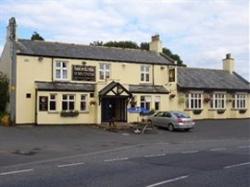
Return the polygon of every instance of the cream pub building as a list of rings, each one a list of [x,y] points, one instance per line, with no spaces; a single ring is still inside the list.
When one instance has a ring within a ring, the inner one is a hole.
[[[173,110],[184,111],[196,119],[250,118],[249,106],[250,98],[249,94],[250,90],[249,83],[234,71],[234,60],[229,53],[223,61],[223,70],[180,67],[170,58],[162,53],[162,46],[159,35],[153,36],[150,45],[150,50],[126,49],[93,46],[21,39],[16,38],[16,23],[15,18],[10,18],[7,30],[7,38],[0,62],[0,71],[8,76],[10,83],[10,101],[7,109],[10,113],[12,121],[16,124],[35,124],[39,125],[70,124],[99,124],[112,118],[116,121],[125,122],[134,122],[140,120],[140,110]]]

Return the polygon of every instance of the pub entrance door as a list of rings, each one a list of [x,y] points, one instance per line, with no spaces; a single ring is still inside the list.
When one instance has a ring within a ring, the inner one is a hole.
[[[120,122],[127,122],[127,102],[128,98],[126,97],[120,97],[112,96],[108,97],[108,96],[102,99],[101,107],[102,113],[102,122],[107,122],[111,120],[117,121]]]

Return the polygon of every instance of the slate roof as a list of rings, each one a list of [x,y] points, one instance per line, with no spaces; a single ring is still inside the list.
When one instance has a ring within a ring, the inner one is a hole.
[[[164,87],[159,85],[148,85],[144,84],[146,85],[129,85],[129,91],[132,93],[157,93],[166,94],[170,92]]]
[[[171,58],[164,56],[152,51],[141,50],[137,49],[126,49],[110,47],[99,47],[95,46],[81,45],[65,43],[52,42],[40,41],[36,41],[23,39],[19,39],[16,43],[17,49],[17,54],[20,54],[36,56],[54,57],[69,58],[83,59],[96,60],[101,60],[123,62],[128,62],[150,64],[172,64],[175,62]]]
[[[249,82],[236,73],[231,74],[228,72],[224,70],[204,69],[198,68],[194,68],[178,67],[177,74],[178,77],[177,80],[178,81],[177,86],[181,89],[188,89],[217,90],[238,91],[245,91],[249,92],[250,90],[250,86]]]
[[[80,92],[78,91],[85,92],[94,92],[95,90],[95,84],[85,83],[77,83],[59,82],[44,82],[36,81],[36,85],[38,90],[43,91],[73,91]]]

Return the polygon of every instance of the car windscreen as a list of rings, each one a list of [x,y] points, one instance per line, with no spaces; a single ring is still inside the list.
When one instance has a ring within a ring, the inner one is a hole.
[[[178,118],[190,118],[187,114],[178,112],[174,112],[173,114]]]

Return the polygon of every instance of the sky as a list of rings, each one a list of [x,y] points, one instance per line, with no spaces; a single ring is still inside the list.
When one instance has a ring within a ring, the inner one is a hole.
[[[216,69],[222,69],[222,59],[225,58],[226,53],[231,53],[236,63],[236,71],[248,80],[250,80],[249,49],[249,0],[143,0],[37,0],[0,0],[0,54],[2,51],[5,43],[6,35],[6,27],[10,17],[15,17],[17,22],[17,37],[29,39],[34,31],[38,32],[45,40],[71,43],[88,44],[93,41],[130,40],[138,43],[143,42],[149,42],[152,35],[159,34],[164,47],[168,48],[174,53],[178,54],[188,67],[194,67]]]

